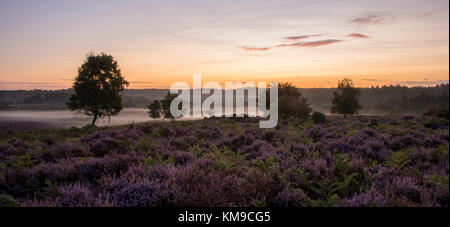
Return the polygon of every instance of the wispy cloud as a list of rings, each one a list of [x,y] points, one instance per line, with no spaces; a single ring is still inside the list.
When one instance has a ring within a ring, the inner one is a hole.
[[[270,49],[270,47],[255,47],[243,46],[238,47],[240,48],[247,51],[266,51]]]
[[[430,16],[446,12],[446,10],[442,9],[436,9],[438,10],[434,10],[426,12],[420,14],[403,16],[395,16],[390,13],[386,12],[378,13],[372,13],[359,17],[354,18],[349,21],[352,23],[362,25],[383,24],[387,24],[394,21],[398,19],[419,18],[429,17]]]
[[[372,13],[361,17],[359,17],[352,19],[351,20],[352,23],[363,25],[380,24],[382,24],[390,22],[396,19],[396,17],[391,15],[390,13]]]
[[[65,81],[74,81],[74,78],[68,79],[70,78],[61,78],[58,80]]]
[[[136,84],[145,84],[156,83],[153,81],[129,81],[129,83]]]
[[[296,41],[305,39],[309,38],[314,37],[322,36],[322,34],[316,34],[312,35],[308,35],[294,36],[285,37],[284,40],[287,41]]]
[[[56,85],[59,83],[49,82],[23,82],[7,81],[0,81],[0,85]]]
[[[439,14],[447,11],[443,9],[438,9],[440,10],[434,10],[420,14],[419,14],[412,17],[418,18],[422,18],[430,16],[437,14]]]
[[[311,35],[291,36],[282,38],[284,39],[282,40],[286,42],[291,42],[289,43],[283,43],[278,45],[272,46],[261,47],[243,46],[239,46],[238,48],[248,51],[266,51],[272,49],[270,48],[289,47],[316,47],[328,45],[345,41],[346,40],[334,39],[327,39],[312,41],[298,41],[300,40],[309,39],[307,38],[323,36],[323,34],[313,34]],[[353,33],[348,35],[348,37],[355,38],[369,38],[369,36],[357,33]]]
[[[281,44],[275,47],[317,47],[321,46],[328,45],[344,41],[345,40],[327,39],[326,40],[322,40],[305,42],[298,42],[287,44]]]
[[[379,81],[381,80],[369,78],[364,78],[361,80],[366,81],[371,81],[374,82]]]
[[[424,86],[437,85],[442,84],[449,83],[449,80],[431,80],[433,81],[427,80],[423,80],[425,81],[404,81],[398,82],[399,84],[413,86]]]
[[[61,89],[67,87],[58,83],[52,82],[27,82],[7,81],[0,81],[0,90],[9,90],[28,89]]]
[[[369,36],[358,33],[350,33],[352,34],[347,35],[347,37],[356,38],[369,38]]]
[[[133,85],[132,88],[147,89],[169,89],[172,87],[168,86],[155,86],[139,85]]]
[[[129,83],[136,84],[145,84],[156,83],[153,81],[128,81]],[[74,81],[74,79],[61,78],[61,79],[58,80],[65,81]],[[1,80],[0,82],[1,84]]]

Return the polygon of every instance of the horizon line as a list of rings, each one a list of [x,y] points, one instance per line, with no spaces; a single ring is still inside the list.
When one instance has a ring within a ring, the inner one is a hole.
[[[412,85],[410,86],[399,83],[394,83],[381,85],[359,86],[355,86],[356,88],[365,89],[379,88],[388,87],[396,87],[417,88],[429,88],[441,86],[447,86],[449,85],[449,81],[445,82],[427,85]],[[66,88],[52,89],[37,88],[33,89],[0,89],[0,92],[9,91],[55,91],[70,90],[74,88]],[[145,88],[126,88],[123,90],[169,90],[172,88],[170,87],[160,88],[152,87],[149,87]],[[338,87],[298,87],[294,86],[298,89],[335,89]],[[242,87],[245,88],[254,88],[252,87]],[[202,89],[205,88],[210,88],[208,87],[202,87]],[[193,88],[188,89],[193,91]],[[221,90],[225,90],[223,87]],[[182,90],[181,87],[180,90]],[[259,87],[254,87],[257,88]],[[232,88],[235,89],[237,88]]]

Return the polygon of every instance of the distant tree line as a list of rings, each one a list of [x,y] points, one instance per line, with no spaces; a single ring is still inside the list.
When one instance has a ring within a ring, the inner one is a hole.
[[[62,92],[51,92],[53,93],[41,94],[43,95],[39,94],[34,95],[24,98],[24,99],[22,103],[25,104],[41,104],[58,103],[62,103],[67,102],[70,96],[70,94]]]
[[[361,93],[360,102],[362,108],[359,113],[388,113],[401,114],[405,113],[412,114],[422,114],[428,110],[437,108],[448,109],[449,107],[449,83],[433,86],[435,87],[409,87],[397,85],[383,86],[380,87],[376,86],[369,88],[359,88]],[[333,93],[337,88],[301,88],[300,91],[310,102],[312,107],[317,110],[328,112],[332,105]]]
[[[422,114],[427,111],[433,109],[449,109],[449,83],[429,87],[409,87],[397,85],[383,86],[375,86],[368,88],[357,88],[360,92],[359,104],[362,108],[358,110],[359,113],[366,114]],[[74,93],[74,89],[52,90],[16,90],[0,91],[0,110],[11,109],[55,109],[68,108],[65,104]],[[334,92],[339,88],[293,88],[298,90],[300,103],[307,103],[313,110],[331,114],[331,109],[333,105]],[[155,100],[163,100],[169,90],[166,89],[126,89],[120,94],[122,101],[122,107],[127,108],[145,108]],[[283,103],[280,108],[285,108],[287,112],[292,111],[292,106],[283,106]],[[282,99],[288,101],[293,100],[282,95],[283,91],[280,89]],[[291,83],[286,89],[290,90]]]
[[[89,53],[79,69],[70,93],[57,91],[44,94],[34,94],[24,97],[22,101],[23,105],[60,103],[65,101],[69,109],[73,111],[80,111],[87,115],[92,116],[92,126],[99,118],[115,116],[123,109],[122,93],[129,84],[122,75],[118,63],[113,56],[103,53],[99,54]],[[372,109],[385,111],[397,108],[403,111],[414,110],[426,111],[431,108],[448,109],[449,93],[448,84],[443,84],[435,87],[433,91],[439,89],[441,93],[432,95],[424,93],[426,88],[412,88],[412,92],[419,89],[421,93],[408,96],[403,92],[409,90],[409,88],[397,86],[372,87],[365,92],[371,104]],[[362,89],[355,87],[352,80],[347,77],[338,82],[337,88],[324,90],[328,92],[333,91],[329,101],[326,93],[320,93],[316,97],[312,96],[312,100],[319,98],[324,103],[330,103],[329,112],[336,114],[340,114],[344,116],[358,114],[363,107],[361,103]],[[297,88],[287,81],[286,83],[279,83],[278,90],[278,114],[281,120],[296,118],[304,121],[310,118],[314,109],[306,96]],[[175,119],[170,110],[171,103],[178,96],[167,93],[163,100],[155,99],[148,107],[150,118],[166,118]],[[8,99],[9,91],[0,91],[0,109],[6,109],[11,108],[12,101]],[[325,121],[325,114],[316,110],[312,115],[312,122],[320,123]],[[378,95],[373,93],[383,89],[383,94]],[[399,93],[403,94],[401,100],[396,99]],[[267,99],[266,107],[270,105],[271,100]],[[384,98],[373,105],[380,96]],[[270,98],[271,88],[267,89]],[[141,99],[145,101],[146,97]]]
[[[379,102],[375,105],[374,109],[379,111],[388,110],[392,112],[401,112],[406,111],[415,112],[418,110],[444,109],[449,109],[449,97],[448,92],[444,92],[439,96],[434,96],[423,93],[416,95],[408,96],[404,95],[401,100],[388,100]]]
[[[301,92],[290,82],[282,82],[278,84],[278,115],[280,119],[284,121],[295,118],[301,121],[305,121],[310,118],[313,111],[311,105]],[[358,114],[358,110],[362,108],[359,102],[360,96],[360,90],[354,87],[352,79],[344,78],[343,80],[338,82],[338,87],[334,94],[331,110],[332,113],[341,114],[345,117],[348,115]],[[178,96],[168,93],[163,100],[156,100],[148,106],[149,111],[148,113],[151,118],[158,119],[162,117],[175,120],[170,111],[170,107],[172,100]],[[325,120],[325,114],[315,111],[312,120],[316,123],[323,123]],[[266,101],[266,108],[273,101],[268,98]],[[271,89],[267,88],[266,96],[271,97],[270,93]]]

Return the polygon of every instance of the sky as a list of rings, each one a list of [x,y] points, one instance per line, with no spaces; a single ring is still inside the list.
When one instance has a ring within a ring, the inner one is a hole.
[[[224,0],[220,1],[202,0],[166,0],[162,1],[140,0],[27,0],[0,0],[0,90],[21,89],[58,89],[71,87],[79,67],[89,52],[112,54],[118,62],[123,75],[130,83],[130,88],[168,88],[173,82],[182,81],[191,84],[193,73],[201,73],[203,82],[214,81],[221,83],[229,81],[277,82],[291,82],[298,87],[335,87],[340,79],[348,76],[360,87],[375,85],[398,84],[409,86],[431,86],[449,81],[449,4],[448,0],[289,0]]]

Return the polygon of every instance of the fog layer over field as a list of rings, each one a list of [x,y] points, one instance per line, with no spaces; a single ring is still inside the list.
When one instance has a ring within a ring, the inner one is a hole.
[[[91,123],[92,117],[83,114],[78,112],[74,112],[67,110],[61,110],[59,111],[0,111],[0,131],[15,130],[27,130],[45,128],[62,128],[79,127],[87,125]],[[111,117],[110,119],[106,118],[97,120],[96,125],[99,126],[110,126],[128,124],[132,122],[144,122],[153,120],[148,115],[148,109],[138,108],[126,108],[121,111],[118,116]],[[182,118],[184,120],[195,119],[193,118]]]
[[[63,110],[7,110],[1,111],[0,109],[0,131],[9,131],[7,130],[18,131],[51,128],[60,128],[81,127],[90,124],[92,120],[92,116],[89,116],[77,111]],[[137,123],[151,121],[171,121],[168,119],[153,119],[149,117],[148,112],[149,110],[145,108],[124,108],[119,114],[118,116],[112,116],[109,120],[107,117],[96,120],[96,126],[113,126],[129,124],[133,122]],[[205,116],[210,116],[214,111],[211,109],[202,115],[193,115],[191,111],[191,117],[185,117],[179,118],[176,120],[194,120],[201,119]],[[259,112],[248,111],[246,106],[243,112],[252,116],[259,116]],[[233,111],[237,111],[234,107]]]

